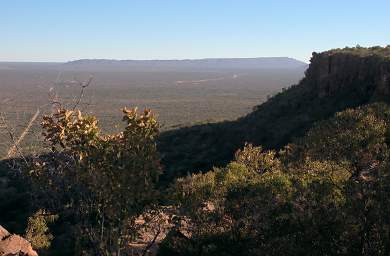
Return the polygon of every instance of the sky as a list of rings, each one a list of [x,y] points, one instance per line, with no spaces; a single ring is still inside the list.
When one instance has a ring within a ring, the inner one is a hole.
[[[318,52],[333,48],[359,45],[364,46],[385,45],[390,44],[390,0],[126,0],[68,0],[64,1],[42,0],[0,0],[0,61],[52,61],[59,62],[85,58],[130,59],[176,59],[258,57],[290,57],[308,62],[313,51]]]

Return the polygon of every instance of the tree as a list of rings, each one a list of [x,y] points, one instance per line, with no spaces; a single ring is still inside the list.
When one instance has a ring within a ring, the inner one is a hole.
[[[390,107],[383,104],[375,104],[338,113],[331,119],[318,123],[304,137],[289,145],[278,153],[247,145],[236,153],[236,159],[224,168],[216,168],[209,172],[180,179],[175,183],[176,201],[184,216],[190,219],[192,233],[185,240],[178,236],[170,236],[164,244],[162,253],[178,253],[177,255],[364,255],[388,255],[390,251],[390,223],[387,218],[390,211],[389,148]]]
[[[123,110],[126,127],[123,132],[113,135],[101,135],[96,117],[82,115],[80,111],[58,109],[53,115],[45,116],[42,124],[44,137],[51,147],[51,152],[33,161],[30,173],[34,189],[34,196],[42,208],[59,214],[60,218],[71,218],[75,224],[77,235],[77,242],[80,253],[100,255],[110,255],[115,251],[117,256],[136,235],[135,220],[138,216],[155,202],[157,193],[155,185],[161,172],[159,158],[154,140],[158,134],[159,125],[150,110],[146,110],[141,114],[137,113],[137,109]]]

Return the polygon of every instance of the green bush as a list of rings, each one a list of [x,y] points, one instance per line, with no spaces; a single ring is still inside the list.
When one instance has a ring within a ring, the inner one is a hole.
[[[180,255],[246,255],[388,255],[390,251],[390,223],[387,218],[390,210],[389,167],[388,133],[390,108],[382,103],[364,107],[339,113],[329,120],[321,122],[308,132],[306,136],[277,153],[248,145],[244,149],[237,152],[236,159],[225,168],[215,169],[204,174],[196,174],[189,177],[178,179],[174,185],[175,199],[183,214],[189,218],[192,226],[191,234],[184,239],[173,235],[168,237],[164,243],[162,252],[171,252]]]

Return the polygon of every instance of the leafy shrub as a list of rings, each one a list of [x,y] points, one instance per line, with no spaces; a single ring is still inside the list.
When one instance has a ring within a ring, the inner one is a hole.
[[[113,135],[101,135],[96,118],[92,116],[85,116],[78,111],[59,109],[53,115],[45,116],[42,124],[44,137],[51,147],[51,153],[33,160],[29,173],[32,179],[34,197],[42,208],[59,214],[60,218],[70,218],[75,228],[78,254],[84,253],[89,254],[110,255],[115,252],[119,255],[122,248],[126,248],[127,243],[136,237],[135,218],[155,202],[157,193],[155,185],[161,172],[159,158],[154,140],[158,133],[159,126],[150,110],[145,110],[142,114],[138,114],[137,109],[123,110],[126,126],[123,132]]]
[[[172,252],[178,255],[352,255],[387,255],[390,251],[390,223],[387,217],[390,211],[389,166],[388,133],[390,108],[383,104],[376,104],[339,113],[329,120],[321,122],[308,132],[306,136],[277,153],[249,145],[237,152],[235,160],[224,168],[217,168],[204,174],[196,174],[189,177],[178,179],[174,186],[177,203],[184,215],[190,218],[192,224],[191,234],[184,239],[179,236],[171,236],[164,242],[161,256],[165,252]]]
[[[40,210],[28,219],[28,224],[25,237],[31,244],[35,249],[45,249],[49,248],[54,237],[49,231],[48,225],[56,220],[58,216],[46,212],[42,210]]]

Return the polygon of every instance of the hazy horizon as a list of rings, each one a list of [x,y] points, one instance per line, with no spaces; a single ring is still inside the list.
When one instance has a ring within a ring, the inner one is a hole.
[[[92,60],[100,61],[98,60],[119,61],[188,61],[211,60],[237,60],[260,59],[290,59],[298,61],[307,64],[309,63],[292,57],[284,56],[272,56],[266,57],[258,56],[256,57],[235,57],[231,58],[229,57],[225,57],[217,58],[219,57],[207,58],[178,58],[156,59],[158,58],[152,59],[122,59],[100,58],[81,58],[62,61],[47,61],[49,60],[35,61],[24,60],[16,61],[8,61],[6,60],[4,61],[0,59],[0,63],[48,63],[61,64],[82,60]]]
[[[2,46],[0,50],[0,61],[19,62],[63,62],[80,59],[122,59],[145,60],[223,58],[242,58],[287,56],[307,63],[313,51],[320,52],[328,49],[359,45],[363,46],[386,45],[390,43],[390,35],[387,26],[390,22],[389,10],[390,2],[384,0],[362,1],[351,0],[341,1],[332,0],[320,2],[307,0],[293,1],[278,0],[272,1],[228,1],[218,0],[212,1],[200,0],[178,1],[126,1],[120,0],[108,2],[71,0],[64,2],[43,0],[31,1],[5,1],[0,4],[0,29],[2,33]]]

